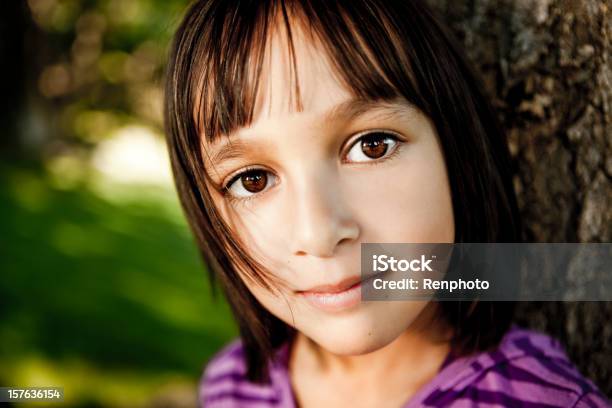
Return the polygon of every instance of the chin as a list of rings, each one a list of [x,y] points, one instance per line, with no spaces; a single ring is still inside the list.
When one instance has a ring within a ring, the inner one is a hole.
[[[392,342],[408,329],[413,319],[409,316],[403,315],[404,319],[398,319],[388,313],[379,316],[375,313],[362,313],[344,318],[336,317],[325,319],[313,327],[305,328],[301,331],[322,347],[332,353],[339,355],[360,355],[369,353],[384,347]]]

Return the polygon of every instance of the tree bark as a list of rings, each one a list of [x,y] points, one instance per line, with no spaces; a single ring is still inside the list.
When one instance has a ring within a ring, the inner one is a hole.
[[[514,179],[528,242],[610,242],[612,238],[612,69],[610,65],[612,28],[612,4],[605,0],[428,0],[429,4],[436,8],[462,43],[469,57],[483,76],[485,86],[500,114],[500,118],[508,132],[510,148],[518,169]],[[517,322],[549,333],[563,342],[572,361],[608,395],[612,395],[612,302],[540,302],[519,304]]]

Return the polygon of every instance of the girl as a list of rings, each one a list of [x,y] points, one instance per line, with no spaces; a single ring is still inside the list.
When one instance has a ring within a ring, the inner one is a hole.
[[[506,142],[470,68],[445,29],[420,1],[215,0],[194,2],[176,33],[168,67],[165,110],[169,149],[180,198],[212,278],[219,280],[238,322],[241,336],[209,362],[201,382],[200,403],[207,407],[293,407],[348,406],[365,407],[498,405],[505,406],[606,406],[604,396],[569,363],[558,343],[543,335],[511,327],[512,305],[505,302],[361,301],[360,244],[367,242],[519,242],[520,224],[513,190]]]

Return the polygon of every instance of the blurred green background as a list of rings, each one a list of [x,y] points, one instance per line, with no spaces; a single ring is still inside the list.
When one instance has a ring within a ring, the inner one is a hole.
[[[212,296],[205,270],[183,216],[172,183],[163,137],[161,112],[163,67],[170,38],[188,2],[181,0],[9,0],[0,4],[0,71],[3,75],[0,99],[0,274],[0,386],[63,386],[66,406],[134,407],[143,406],[194,406],[198,378],[207,359],[238,333],[221,296]]]

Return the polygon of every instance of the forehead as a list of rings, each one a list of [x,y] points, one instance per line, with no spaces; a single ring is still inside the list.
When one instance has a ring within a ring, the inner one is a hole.
[[[352,97],[351,92],[343,86],[332,68],[329,58],[322,45],[299,24],[292,25],[292,43],[288,44],[288,38],[283,25],[277,24],[270,36],[266,49],[260,84],[257,94],[254,111],[253,126],[260,120],[286,116],[297,113],[321,113],[342,102]]]

